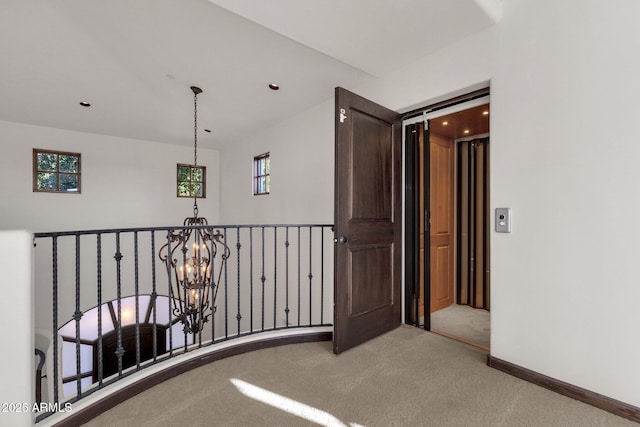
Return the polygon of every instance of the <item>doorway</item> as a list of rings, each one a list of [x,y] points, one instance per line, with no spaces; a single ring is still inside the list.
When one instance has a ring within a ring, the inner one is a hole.
[[[489,115],[488,90],[473,100],[449,103],[422,113],[422,117],[406,127],[405,149],[406,195],[405,199],[406,225],[406,295],[409,302],[405,307],[406,321],[436,333],[488,350],[489,344],[490,277],[489,272]]]

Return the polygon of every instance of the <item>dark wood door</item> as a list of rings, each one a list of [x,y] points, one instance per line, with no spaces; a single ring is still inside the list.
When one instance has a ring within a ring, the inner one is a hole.
[[[401,319],[401,128],[399,114],[341,88],[336,88],[335,189],[335,230],[334,339],[334,353],[339,353],[399,326]]]

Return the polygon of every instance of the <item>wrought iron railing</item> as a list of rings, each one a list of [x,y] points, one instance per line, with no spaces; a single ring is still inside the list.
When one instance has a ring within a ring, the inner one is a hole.
[[[279,225],[225,225],[187,228],[218,234],[228,249],[226,259],[212,259],[212,267],[219,270],[208,283],[207,303],[200,301],[200,306],[210,310],[206,325],[195,332],[189,329],[178,311],[171,290],[177,277],[163,261],[158,251],[164,246],[180,245],[171,236],[186,230],[185,226],[41,233],[34,234],[35,255],[36,333],[49,334],[50,349],[40,349],[46,353],[46,386],[42,388],[42,400],[60,407],[67,403],[74,403],[140,370],[198,349],[233,339],[264,332],[306,327],[331,326],[333,315],[333,238],[332,225],[299,224]],[[38,422],[52,413],[48,412],[38,416]],[[186,246],[180,256],[186,257]]]

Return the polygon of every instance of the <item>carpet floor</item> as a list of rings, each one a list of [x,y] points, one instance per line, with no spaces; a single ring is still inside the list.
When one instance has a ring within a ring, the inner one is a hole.
[[[144,392],[93,419],[87,426],[301,426],[312,425],[357,427],[362,426],[580,426],[638,426],[638,424],[523,381],[486,366],[486,353],[478,349],[413,327],[403,326],[335,357],[330,342],[297,344],[260,350],[218,361],[178,376]]]

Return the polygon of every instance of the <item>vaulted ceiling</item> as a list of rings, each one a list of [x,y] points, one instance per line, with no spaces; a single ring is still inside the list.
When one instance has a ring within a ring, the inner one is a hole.
[[[25,123],[109,135],[187,145],[192,143],[193,95],[189,87],[196,84],[205,91],[198,98],[200,128],[213,131],[198,137],[202,145],[214,148],[234,142],[332,97],[334,86],[354,88],[494,24],[497,19],[497,0],[108,0],[3,0],[0,6],[0,120]],[[280,91],[267,88],[270,82],[279,83]],[[80,101],[90,102],[91,107],[80,107]]]

